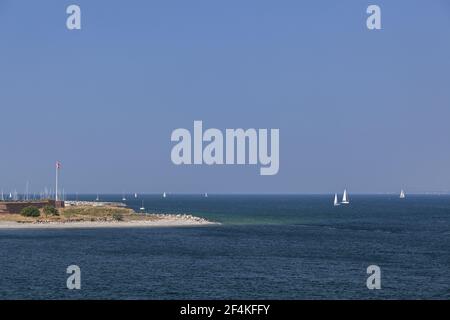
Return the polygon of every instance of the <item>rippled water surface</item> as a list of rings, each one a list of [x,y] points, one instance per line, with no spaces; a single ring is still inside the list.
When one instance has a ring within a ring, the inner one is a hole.
[[[141,196],[137,200],[128,195],[127,205],[137,210],[143,202],[149,212],[186,213],[198,215],[223,223],[218,226],[173,228],[22,230],[0,230],[0,298],[13,299],[19,298],[68,299],[89,298],[112,299],[314,299],[414,298],[450,299],[450,196],[409,196],[401,201],[396,195],[370,196],[353,196],[349,206],[332,207],[332,196],[257,195],[239,196],[211,195],[207,198],[197,195],[169,195],[164,199],[159,195]],[[82,274],[82,290],[66,290],[66,267],[73,264],[80,266]],[[366,286],[366,267],[373,264],[380,266],[382,273],[382,290],[368,290]],[[119,201],[122,196],[106,195],[100,198],[105,201]],[[95,196],[84,195],[80,199],[93,200]]]

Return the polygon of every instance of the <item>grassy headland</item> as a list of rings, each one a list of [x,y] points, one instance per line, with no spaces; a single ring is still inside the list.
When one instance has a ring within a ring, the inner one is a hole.
[[[57,225],[69,227],[72,226],[92,227],[115,226],[166,226],[210,224],[207,220],[189,215],[153,214],[144,214],[136,213],[133,209],[122,206],[117,206],[110,204],[104,205],[81,204],[83,205],[70,206],[51,212],[49,210],[39,209],[39,216],[25,216],[22,214],[0,214],[0,228],[5,227],[40,225],[57,226]]]

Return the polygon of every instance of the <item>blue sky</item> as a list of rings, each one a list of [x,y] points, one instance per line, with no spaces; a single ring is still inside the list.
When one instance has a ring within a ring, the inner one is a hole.
[[[203,1],[44,1],[0,0],[0,103],[2,151],[0,158],[0,187],[7,191],[14,189],[22,192],[28,179],[33,191],[52,186],[55,159],[63,163],[61,180],[67,192],[271,192],[315,193],[340,191],[345,187],[354,192],[396,192],[402,188],[411,192],[450,191],[450,4],[444,0],[422,1]],[[202,120],[205,128],[280,128],[280,170],[276,176],[259,176],[259,166],[174,166],[170,159],[170,133],[177,128],[192,128],[194,120]],[[82,31],[66,30],[66,6],[77,3],[82,9]],[[382,31],[369,31],[366,27],[366,9],[369,4],[379,4],[382,11]]]

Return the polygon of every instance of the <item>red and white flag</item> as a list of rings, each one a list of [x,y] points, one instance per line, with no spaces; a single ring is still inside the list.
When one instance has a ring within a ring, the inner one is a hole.
[[[61,162],[57,161],[56,162],[56,169],[60,169],[61,167]]]

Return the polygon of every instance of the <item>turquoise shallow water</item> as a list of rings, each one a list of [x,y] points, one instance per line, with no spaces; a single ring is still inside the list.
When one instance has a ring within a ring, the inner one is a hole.
[[[195,214],[223,223],[219,226],[176,228],[67,230],[0,230],[0,299],[20,298],[69,299],[75,298],[126,299],[320,299],[411,298],[450,299],[450,196],[420,196],[410,195],[403,201],[395,195],[353,195],[349,206],[332,207],[332,195],[296,196],[210,195],[207,199],[197,195],[169,195],[165,200],[159,195],[144,196],[144,204],[148,211]],[[66,278],[65,268],[71,264],[80,265],[82,272],[82,290],[70,291],[65,288]],[[375,291],[366,289],[366,267],[372,264],[380,265],[382,272],[382,289]],[[128,206],[138,209],[142,198],[130,199]],[[103,195],[100,200],[119,201],[121,196]],[[80,199],[93,200],[96,196],[84,195]]]

